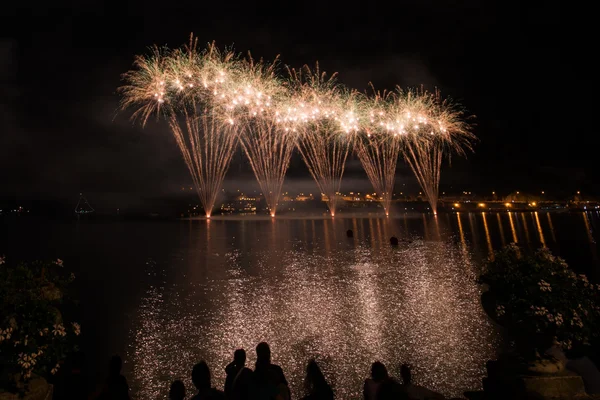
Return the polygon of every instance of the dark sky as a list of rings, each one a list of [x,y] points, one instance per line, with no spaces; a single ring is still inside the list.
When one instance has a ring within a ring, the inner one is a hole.
[[[560,11],[558,2],[539,2],[517,7],[509,2],[483,1],[451,1],[343,2],[333,6],[323,2],[280,2],[270,7],[266,2],[255,3],[164,1],[155,3],[138,1],[99,2],[100,1],[52,2],[53,6],[22,1],[3,8],[0,47],[0,199],[40,199],[76,201],[79,191],[91,193],[108,207],[143,202],[145,198],[175,196],[191,182],[173,139],[165,126],[151,121],[144,130],[128,120],[129,113],[117,113],[120,74],[130,69],[135,54],[144,53],[150,44],[181,46],[193,31],[201,43],[215,40],[219,46],[234,45],[236,50],[272,60],[279,53],[284,64],[295,66],[319,61],[323,70],[339,73],[341,82],[363,91],[371,81],[379,88],[424,85],[428,88],[439,87],[445,94],[458,100],[477,116],[475,133],[481,140],[466,161],[456,159],[443,171],[442,183],[459,190],[488,191],[592,191],[597,180],[591,174],[597,138],[587,139],[584,144],[568,130],[556,89],[569,81],[561,65]],[[227,188],[243,183],[252,188],[252,174],[239,155],[228,177]],[[311,189],[309,176],[300,159],[295,158],[289,172],[289,182]],[[346,188],[366,179],[355,160],[350,160]],[[400,167],[397,182],[414,182],[406,167]]]

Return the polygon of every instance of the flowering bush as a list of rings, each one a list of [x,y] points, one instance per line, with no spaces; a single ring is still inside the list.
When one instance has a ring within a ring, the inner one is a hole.
[[[66,290],[75,277],[63,268],[63,261],[59,259],[51,263],[35,262],[30,264],[24,263],[13,265],[7,263],[5,257],[0,257],[0,390],[16,391],[18,385],[22,390],[26,390],[26,384],[34,373],[43,376],[56,374],[61,362],[70,351],[75,350],[75,339],[82,330],[77,322],[68,322],[63,314],[67,305]]]
[[[508,329],[519,346],[523,356],[535,356],[543,353],[551,344],[556,343],[564,349],[569,349],[576,343],[586,344],[600,335],[600,286],[589,282],[585,275],[577,275],[571,270],[563,259],[553,256],[547,248],[541,248],[532,255],[522,255],[521,249],[512,243],[494,254],[494,258],[489,260],[479,281],[489,285],[492,305],[497,321]]]

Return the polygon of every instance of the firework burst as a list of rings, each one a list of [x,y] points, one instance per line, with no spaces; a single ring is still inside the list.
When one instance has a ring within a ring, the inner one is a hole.
[[[357,120],[353,114],[354,92],[346,93],[342,87],[337,84],[335,74],[328,77],[325,72],[320,72],[318,63],[313,71],[306,65],[300,70],[289,69],[290,79],[294,95],[292,101],[282,107],[280,120],[285,124],[291,125],[293,131],[298,133],[297,140],[297,146],[309,170],[321,192],[327,199],[327,203],[331,216],[335,215],[339,191],[347,157],[353,144],[355,133],[358,129]]]
[[[402,152],[427,198],[433,213],[437,215],[437,210],[442,163],[445,155],[449,156],[453,151],[463,156],[467,150],[471,150],[474,137],[469,131],[469,127],[463,118],[463,111],[451,102],[442,98],[439,90],[432,93],[421,89],[404,91],[398,89],[396,97],[396,117],[402,124],[402,135],[409,135],[409,140],[403,141]]]
[[[455,153],[462,155],[470,149],[474,137],[470,132],[461,109],[440,96],[439,92],[416,90],[376,93],[372,96],[360,96],[338,84],[334,75],[328,76],[316,67],[289,71],[290,79],[285,82],[278,78],[276,63],[255,62],[250,55],[244,59],[229,50],[221,51],[212,43],[200,52],[197,48],[197,41],[191,35],[189,44],[177,50],[153,47],[147,57],[136,57],[133,70],[124,74],[125,85],[120,88],[123,108],[134,108],[133,117],[145,124],[152,115],[166,118],[188,168],[206,212],[209,217],[238,141],[242,146],[265,197],[271,216],[275,215],[285,175],[294,147],[298,148],[320,190],[327,198],[331,216],[335,215],[339,190],[346,160],[350,150],[354,148],[372,184],[383,203],[385,214],[389,215],[398,158],[402,154],[412,170],[436,214],[442,162],[445,156]]]
[[[291,129],[279,123],[279,113],[274,105],[281,102],[290,95],[276,75],[277,60],[272,63],[266,63],[261,60],[257,62],[249,55],[240,66],[237,82],[229,88],[229,99],[220,105],[221,119],[232,126],[239,135],[241,144],[248,159],[265,198],[270,215],[275,216],[286,171],[289,165],[295,144],[294,133]]]
[[[389,215],[395,180],[395,174],[397,163],[402,146],[402,139],[405,139],[397,129],[397,122],[390,119],[390,115],[393,111],[392,107],[394,98],[393,94],[386,92],[376,92],[374,96],[364,99],[363,106],[363,133],[356,142],[356,153],[370,181],[378,195],[382,200],[385,213]]]
[[[191,35],[189,45],[173,51],[155,48],[149,58],[137,57],[135,63],[136,69],[123,75],[127,84],[120,89],[123,95],[122,107],[136,107],[132,118],[140,118],[144,126],[150,116],[154,114],[166,117],[174,137],[189,171],[199,198],[204,208],[207,219],[211,214],[219,191],[237,145],[238,139],[229,125],[223,125],[221,119],[214,114],[214,107],[209,108],[215,101],[216,95],[223,91],[227,93],[226,79],[235,69],[236,61],[232,52],[220,53],[212,43],[201,53],[197,51],[197,42]]]

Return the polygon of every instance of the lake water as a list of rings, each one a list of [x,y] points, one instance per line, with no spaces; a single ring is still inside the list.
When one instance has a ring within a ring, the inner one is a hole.
[[[76,273],[82,308],[83,344],[93,376],[102,379],[107,358],[117,352],[126,360],[124,370],[136,399],[165,399],[170,381],[181,378],[191,390],[190,373],[193,364],[204,358],[212,369],[214,385],[222,386],[225,376],[224,368],[236,348],[243,347],[248,351],[249,365],[255,361],[254,348],[259,341],[270,342],[274,361],[283,367],[295,398],[300,398],[306,361],[317,358],[340,399],[361,398],[363,382],[373,361],[384,361],[392,375],[398,375],[400,362],[412,364],[416,381],[453,397],[480,388],[486,361],[494,357],[504,342],[481,308],[476,277],[489,253],[513,241],[532,251],[543,244],[565,258],[574,269],[597,281],[599,273],[597,234],[600,218],[599,213],[469,213],[432,215],[410,214],[387,218],[369,216],[293,219],[289,218],[135,222],[0,220],[0,253],[12,259],[61,258]],[[399,247],[389,247],[390,236],[401,238]],[[355,231],[353,239],[345,236],[348,229]]]

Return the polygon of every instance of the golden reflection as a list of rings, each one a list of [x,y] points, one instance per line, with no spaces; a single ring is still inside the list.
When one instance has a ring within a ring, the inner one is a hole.
[[[552,238],[553,242],[556,243],[556,239],[553,225],[550,212],[548,212],[546,213],[549,225]]]
[[[541,243],[543,247],[546,247],[546,243],[544,237],[541,225],[539,219],[537,210],[535,213],[534,211],[534,216],[536,223],[537,228]]]
[[[465,251],[467,247],[463,228],[462,226],[460,212],[456,212],[459,230],[459,231],[462,247]]]
[[[525,233],[526,239],[526,243],[531,243],[528,227],[527,221],[525,215],[525,213],[521,213],[521,217],[523,225],[523,229]]]
[[[487,222],[486,217],[486,213],[482,211],[482,216],[483,220],[484,228],[488,250],[489,255],[490,259],[493,259],[493,248],[490,236]]]
[[[592,231],[588,217],[588,213],[586,212],[582,212],[582,214],[584,221],[586,231],[590,245],[591,249],[591,252],[594,260],[598,259],[597,255],[597,251],[596,242],[592,234]]]
[[[429,240],[429,236],[427,220],[425,214],[422,214],[423,223],[424,239],[425,241]]]
[[[303,241],[306,243],[308,240],[307,225],[307,221],[308,220],[304,219],[302,221],[303,228],[302,233],[303,231]]]
[[[331,220],[327,219],[321,221],[323,224],[324,235],[325,249],[328,253],[331,251],[330,234],[330,228],[328,223]]]
[[[502,246],[505,246],[506,242],[505,243],[505,238],[503,228],[502,220],[499,212],[496,215],[498,223],[499,230],[501,238]]]
[[[478,233],[479,233],[476,227],[474,224],[475,215],[472,213],[468,213],[468,219],[470,231],[471,235],[470,236],[474,248],[478,248],[479,237]]]
[[[436,239],[437,241],[441,241],[442,240],[440,228],[439,223],[439,218],[437,214],[433,216],[435,228]]]
[[[367,220],[369,220],[369,236],[370,240],[371,248],[374,248],[375,246],[376,241],[375,234],[375,229],[373,223],[373,218],[371,217]]]
[[[386,243],[387,240],[389,240],[389,238],[384,238],[382,230],[382,219],[377,217],[376,222],[377,241],[382,244]]]
[[[513,240],[514,243],[518,243],[518,239],[514,223],[512,213],[510,212],[508,212],[509,220],[512,234]]]
[[[582,214],[584,222],[587,235],[588,239],[590,243],[595,243],[595,241],[593,237],[590,225],[587,214],[586,212],[582,212]]]
[[[355,246],[359,245],[358,244],[358,234],[359,234],[358,230],[357,219],[355,218],[352,219],[353,237],[353,241]]]

